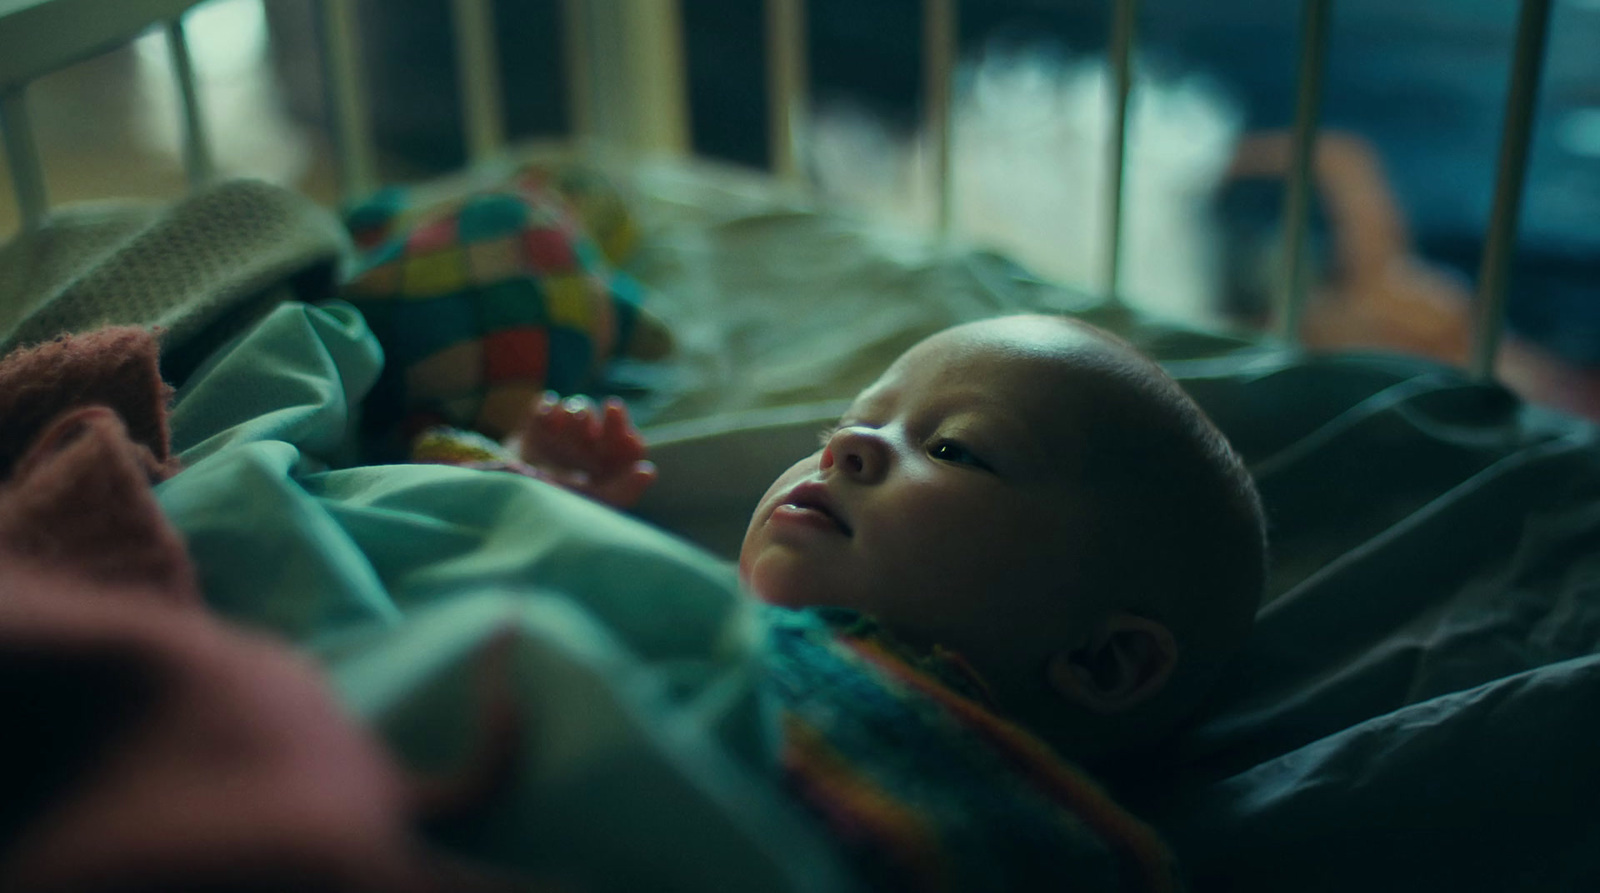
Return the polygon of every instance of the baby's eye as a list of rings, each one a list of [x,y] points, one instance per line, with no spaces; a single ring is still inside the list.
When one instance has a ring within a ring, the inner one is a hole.
[[[946,439],[942,439],[935,442],[929,449],[929,455],[935,459],[986,470],[989,467],[970,450],[956,441]]]

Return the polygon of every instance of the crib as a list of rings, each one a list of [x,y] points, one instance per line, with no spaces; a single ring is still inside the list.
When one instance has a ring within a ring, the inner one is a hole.
[[[559,9],[570,132],[558,147],[517,147],[507,139],[490,0],[450,0],[463,136],[474,171],[414,194],[458,194],[516,157],[596,159],[636,202],[641,252],[617,262],[646,285],[676,348],[664,363],[623,363],[621,389],[643,421],[663,478],[638,511],[671,537],[560,495],[527,496],[461,479],[404,481],[350,460],[347,409],[380,374],[359,313],[314,306],[335,292],[343,258],[317,253],[314,274],[207,344],[218,352],[173,360],[183,379],[172,412],[173,450],[187,469],[156,488],[161,507],[188,541],[209,606],[228,620],[286,638],[320,662],[340,700],[411,766],[446,767],[471,735],[448,704],[472,698],[475,654],[515,615],[523,665],[546,680],[521,691],[533,716],[583,715],[541,728],[512,809],[480,833],[459,832],[451,844],[487,863],[574,878],[602,889],[850,889],[853,882],[823,836],[765,795],[751,777],[764,734],[738,659],[743,624],[728,568],[757,495],[894,355],[930,332],[973,317],[1027,310],[1073,314],[1118,332],[1162,362],[1228,434],[1255,474],[1270,516],[1273,563],[1254,641],[1204,710],[1119,797],[1164,835],[1194,889],[1584,888],[1600,882],[1600,766],[1591,744],[1600,728],[1600,452],[1592,423],[1519,399],[1495,380],[1551,0],[1521,0],[1491,215],[1462,364],[1382,352],[1326,353],[1299,344],[1310,291],[1307,246],[1332,0],[1302,3],[1296,111],[1287,146],[1284,260],[1269,332],[1212,331],[1149,316],[1122,300],[1125,159],[1138,0],[1113,0],[1105,241],[1097,290],[1062,288],[952,234],[951,113],[958,13],[954,0],[923,3],[923,134],[934,214],[927,233],[885,226],[819,203],[802,163],[809,98],[802,0],[764,0],[770,170],[744,170],[690,160],[681,10],[670,0],[564,0]],[[19,260],[72,210],[51,208],[25,97],[30,81],[158,28],[165,32],[181,102],[185,169],[197,196],[217,186],[183,21],[197,0],[0,0],[0,125],[23,228],[3,259]],[[379,185],[354,0],[314,4],[340,194],[355,203]],[[524,585],[584,596],[585,614],[560,599],[506,607]],[[560,527],[525,544],[507,541],[521,525]],[[679,629],[651,631],[651,611],[673,611]],[[655,601],[647,611],[629,596],[644,585]],[[15,327],[37,309],[0,311]]]

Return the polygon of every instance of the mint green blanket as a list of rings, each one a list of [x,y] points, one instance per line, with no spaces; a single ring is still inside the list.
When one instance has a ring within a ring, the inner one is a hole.
[[[754,768],[770,761],[748,662],[754,627],[731,568],[680,540],[531,479],[434,466],[344,467],[356,402],[379,370],[381,354],[357,313],[347,306],[288,303],[213,357],[179,392],[172,417],[174,445],[188,468],[158,488],[162,506],[186,537],[209,601],[224,617],[301,642],[323,660],[350,709],[378,729],[405,764],[421,772],[447,772],[467,758],[477,733],[473,671],[487,642],[510,632],[516,701],[529,734],[518,758],[516,790],[497,801],[487,826],[457,844],[471,856],[548,877],[579,873],[601,889],[834,889],[838,883],[828,852]]]

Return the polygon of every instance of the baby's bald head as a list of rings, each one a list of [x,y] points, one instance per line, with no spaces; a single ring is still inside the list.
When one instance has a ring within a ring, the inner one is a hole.
[[[1042,346],[1053,345],[1071,380],[1054,398],[1077,432],[1077,442],[1063,459],[1084,503],[1076,510],[1093,521],[1079,527],[1083,538],[1077,545],[1076,596],[1098,604],[1097,617],[1108,620],[1124,613],[1158,623],[1172,638],[1176,658],[1156,691],[1119,719],[1130,729],[1115,742],[1088,741],[1078,752],[1139,746],[1163,734],[1192,710],[1246,639],[1264,589],[1266,544],[1263,511],[1252,478],[1227,440],[1190,396],[1157,365],[1121,339],[1079,321],[1060,317],[1022,316],[978,323],[999,335]],[[1086,651],[1051,670],[1049,691],[1037,703],[1046,715],[1063,687],[1095,700],[1095,685],[1105,686],[1122,654],[1093,653],[1093,646],[1107,643],[1092,636]],[[1025,719],[1036,727],[1052,724],[1045,716]],[[1108,716],[1120,713],[1112,699],[1101,712]]]
[[[987,320],[947,329],[914,346],[860,394],[819,450],[780,475],[755,511],[741,554],[741,575],[760,597],[783,606],[838,605],[867,612],[913,643],[946,646],[964,655],[989,682],[999,708],[1070,755],[1083,759],[1146,743],[1187,712],[1246,634],[1261,594],[1264,549],[1260,508],[1249,476],[1228,444],[1193,401],[1162,370],[1125,343],[1091,326],[1061,317],[1030,315]]]

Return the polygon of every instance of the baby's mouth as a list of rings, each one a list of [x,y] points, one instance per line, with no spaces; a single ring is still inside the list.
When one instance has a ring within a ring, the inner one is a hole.
[[[794,510],[816,513],[825,517],[847,537],[852,536],[854,532],[841,519],[825,506],[798,502],[787,502],[782,507]]]
[[[824,519],[847,537],[853,536],[853,531],[851,527],[829,502],[826,491],[815,485],[802,485],[789,493],[777,508]]]

